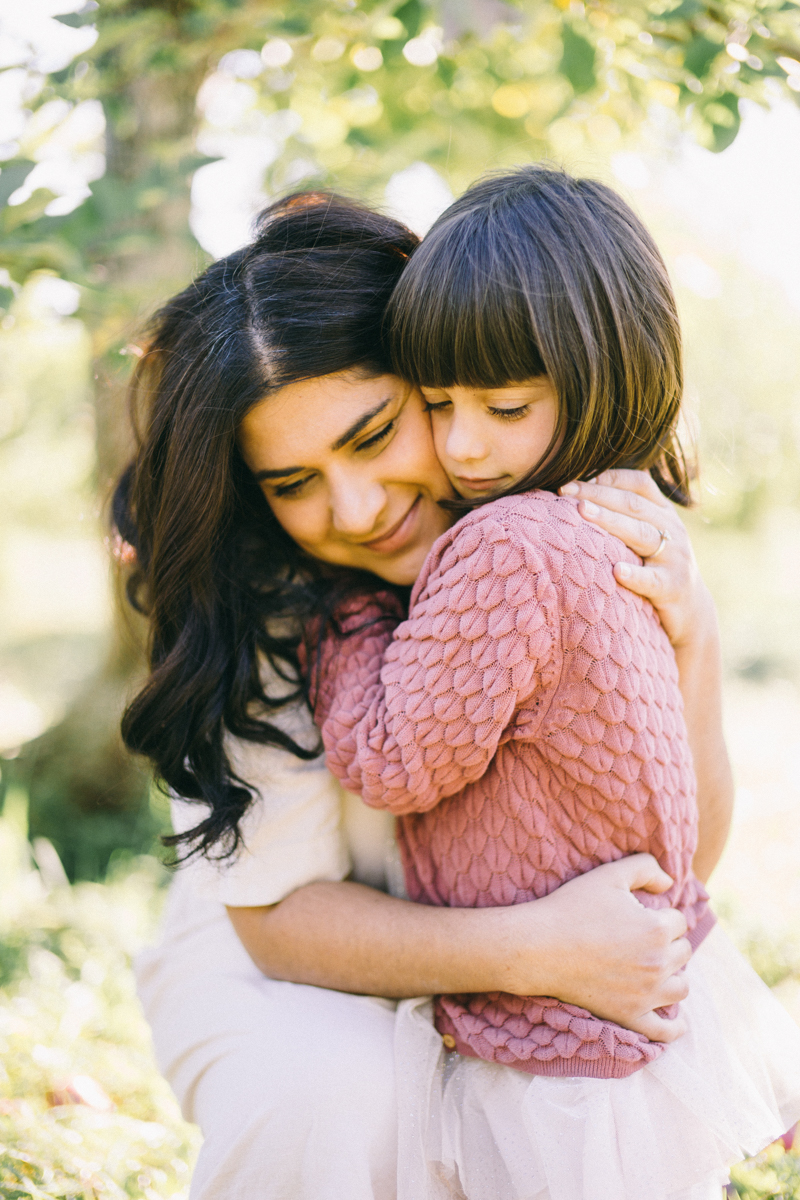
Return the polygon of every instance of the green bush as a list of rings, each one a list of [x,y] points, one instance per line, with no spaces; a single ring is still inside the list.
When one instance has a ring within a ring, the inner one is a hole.
[[[119,869],[105,884],[60,885],[46,891],[40,873],[30,868],[24,842],[5,820],[0,820],[0,1093],[0,1196],[7,1200],[33,1196],[40,1200],[116,1200],[127,1197],[157,1200],[187,1196],[191,1167],[199,1140],[197,1131],[182,1120],[170,1090],[155,1066],[147,1027],[135,996],[130,957],[153,932],[166,873],[153,858],[140,858]]]

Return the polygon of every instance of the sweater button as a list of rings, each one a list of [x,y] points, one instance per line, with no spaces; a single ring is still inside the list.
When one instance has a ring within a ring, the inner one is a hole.
[[[456,1043],[455,1039],[452,1035],[448,1034],[444,1034],[442,1037],[442,1041],[446,1049],[451,1051],[456,1048]]]

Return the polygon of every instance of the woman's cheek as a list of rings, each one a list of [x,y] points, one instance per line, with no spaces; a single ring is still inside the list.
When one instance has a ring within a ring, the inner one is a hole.
[[[447,460],[447,440],[449,424],[445,416],[441,414],[431,413],[429,417],[432,431],[432,443],[435,457],[441,469],[445,470],[444,464]]]
[[[289,501],[273,497],[268,500],[273,514],[286,533],[295,541],[306,546],[312,545],[319,540],[319,521],[314,511],[314,506],[297,499]]]
[[[436,426],[431,427],[430,415],[423,410],[421,400],[409,415],[409,419],[405,422],[398,440],[398,453],[402,454],[405,466],[405,475],[409,482],[415,481],[427,485],[436,495],[450,495],[450,487],[435,446]]]

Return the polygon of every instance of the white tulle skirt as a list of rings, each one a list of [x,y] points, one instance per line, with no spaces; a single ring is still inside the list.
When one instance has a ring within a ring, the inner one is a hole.
[[[403,1001],[398,1010],[395,1045],[400,1121],[398,1200],[712,1200],[718,1200],[731,1165],[767,1146],[800,1118],[800,1030],[718,926],[697,950],[687,969],[691,993],[682,1006],[690,1030],[650,1065],[621,1080],[534,1077],[507,1067],[446,1052],[432,1022],[430,998]]]

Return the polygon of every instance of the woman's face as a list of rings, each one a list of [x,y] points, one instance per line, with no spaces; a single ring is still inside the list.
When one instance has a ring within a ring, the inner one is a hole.
[[[447,529],[453,519],[437,502],[452,495],[446,475],[436,457],[429,423],[419,392],[390,374],[370,378],[354,370],[287,385],[254,407],[241,422],[238,441],[244,460],[257,479],[275,516],[287,533],[310,555],[327,562],[368,571],[394,584],[413,584],[434,541]]]

